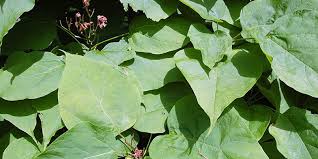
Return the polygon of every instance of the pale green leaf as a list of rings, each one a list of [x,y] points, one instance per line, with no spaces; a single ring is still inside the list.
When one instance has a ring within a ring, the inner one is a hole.
[[[211,68],[227,54],[227,53],[232,51],[232,39],[228,34],[221,31],[218,31],[213,34],[203,25],[199,24],[194,24],[196,25],[191,25],[189,30],[188,35],[195,49],[197,49],[201,51],[202,55],[202,59],[204,64]]]
[[[264,133],[270,121],[270,111],[263,106],[257,106],[247,107],[245,103],[241,101],[233,102],[230,108],[226,112],[218,121],[212,131],[208,134],[209,124],[209,118],[196,102],[194,96],[188,96],[177,102],[175,106],[171,111],[168,118],[168,124],[170,134],[156,137],[151,144],[149,151],[150,153],[150,157],[154,159],[200,159],[204,158],[215,159],[233,158],[248,159],[254,158],[261,159],[269,159],[258,142],[258,141]]]
[[[7,34],[9,30],[13,27],[18,20],[18,19],[23,13],[28,11],[32,9],[33,8],[35,4],[35,0],[1,0],[0,3],[0,45],[1,47],[3,37]]]
[[[26,138],[22,138],[18,139],[9,144],[9,145],[6,149],[3,154],[3,159],[33,159],[34,156],[40,152],[36,145],[32,141],[32,139]]]
[[[64,67],[64,64],[61,58],[49,52],[35,52],[27,53],[21,52],[17,52],[9,57],[4,68],[0,70],[0,79],[1,83],[0,90],[0,96],[4,99],[12,101],[26,99],[33,99],[37,98],[42,97],[52,92],[57,89]]]
[[[177,8],[178,1],[176,0],[168,0],[170,1],[164,0],[120,0],[120,1],[124,6],[125,10],[128,10],[128,6],[130,6],[135,12],[139,11],[143,11],[146,16],[154,21],[159,21],[159,20],[168,18],[169,16],[175,12],[176,12]]]
[[[60,85],[58,94],[60,110],[63,121],[67,128],[71,128],[81,122],[87,121],[98,126],[107,126],[113,129],[117,134],[131,127],[135,123],[140,112],[140,107],[141,101],[140,90],[133,75],[130,72],[115,66],[89,59],[78,55],[66,54],[66,65]]]
[[[175,61],[174,61],[173,57],[164,55],[160,56],[149,55],[139,54],[134,59],[133,63],[127,67],[133,71],[139,81],[143,91],[147,91],[161,88],[162,87],[166,84],[171,82],[182,81],[184,79],[182,75],[175,65]]]
[[[278,117],[276,123],[270,126],[269,131],[275,138],[278,150],[288,159],[315,159],[318,155],[318,115],[312,114],[308,111],[296,107],[292,107],[287,111]]]
[[[57,139],[43,152],[39,155],[34,158],[37,159],[98,159],[114,159],[123,156],[127,153],[127,149],[122,142],[118,138],[117,141],[113,132],[112,128],[102,127],[98,127],[88,123],[82,123],[77,125],[62,135]]]
[[[236,99],[243,96],[253,87],[257,80],[260,76],[262,72],[262,62],[258,56],[246,50],[234,50],[233,52],[234,56],[230,59],[224,63],[220,63],[215,67],[208,73],[206,71],[200,64],[200,52],[196,50],[192,49],[186,49],[178,52],[175,56],[176,65],[183,74],[193,90],[199,104],[202,108],[208,115],[210,119],[211,128],[213,127],[218,118],[226,107]]]
[[[136,53],[133,51],[125,40],[120,40],[119,42],[115,42],[107,44],[101,51],[95,50],[87,52],[86,51],[85,57],[86,57],[114,65],[118,65],[124,62],[133,58],[134,58]]]
[[[135,125],[134,124],[134,129],[135,129],[142,132],[153,133],[161,133],[165,132],[165,123],[168,115],[172,107],[173,107],[177,100],[188,94],[192,93],[191,88],[189,88],[186,84],[179,82],[181,83],[174,83],[168,84],[162,88],[157,90],[150,91],[145,94],[143,98],[143,102],[145,106],[144,112],[140,115]]]
[[[289,86],[300,92],[314,97],[318,97],[318,51],[316,43],[318,39],[318,33],[317,29],[312,29],[318,27],[318,12],[316,12],[318,8],[318,1],[314,0],[303,1],[301,0],[284,0],[280,1],[268,0],[256,0],[245,6],[241,15],[241,21],[243,29],[242,37],[249,38],[253,38],[258,42],[265,53],[272,58],[272,66],[273,70],[281,80]]]
[[[171,18],[161,21],[157,23],[143,17],[135,18],[130,27],[130,33],[131,35],[129,39],[129,44],[135,52],[140,52],[156,54],[161,54],[176,50],[186,45],[189,41],[187,37],[188,30],[191,23],[183,18]]]
[[[223,0],[178,0],[188,6],[198,13],[203,19],[211,20],[221,22],[221,19],[228,19],[227,16],[229,16],[229,12],[227,8],[222,8],[219,6],[225,6],[225,4]]]

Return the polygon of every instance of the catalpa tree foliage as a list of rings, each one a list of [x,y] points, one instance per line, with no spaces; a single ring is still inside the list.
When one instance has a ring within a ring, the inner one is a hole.
[[[0,159],[285,159],[318,159],[318,0],[55,0],[0,0]]]

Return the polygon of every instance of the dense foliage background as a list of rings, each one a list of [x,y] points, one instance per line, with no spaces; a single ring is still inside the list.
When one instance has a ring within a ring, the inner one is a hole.
[[[0,63],[0,158],[8,159],[171,159],[318,159],[318,0],[156,0],[0,0],[0,44],[1,48]]]

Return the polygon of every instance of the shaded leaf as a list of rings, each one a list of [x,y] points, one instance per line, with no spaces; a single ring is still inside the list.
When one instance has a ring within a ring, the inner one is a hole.
[[[1,47],[3,37],[7,34],[10,29],[14,26],[18,19],[23,13],[28,11],[32,9],[34,7],[35,1],[36,0],[1,0],[0,3],[0,9],[1,7],[0,14],[0,45]]]
[[[318,157],[318,140],[317,142],[318,134],[318,115],[312,114],[308,111],[296,107],[292,107],[283,114],[279,116],[275,124],[271,125],[269,129],[270,134],[275,138],[278,150],[288,159],[312,159]]]
[[[167,85],[160,89],[151,91],[144,95],[143,100],[143,102],[145,106],[144,112],[140,115],[135,125],[134,124],[134,129],[135,129],[142,132],[153,133],[161,133],[165,132],[165,123],[169,113],[172,107],[173,107],[177,100],[188,94],[192,93],[191,88],[189,88],[186,84],[182,83],[170,83],[172,84],[167,84]]]
[[[234,50],[233,53],[234,56],[225,63],[221,63],[216,67],[215,67],[208,73],[206,73],[205,68],[201,66],[200,61],[200,52],[196,50],[192,49],[186,49],[178,52],[175,56],[176,65],[183,74],[193,90],[199,104],[205,112],[206,112],[210,119],[211,128],[213,127],[218,118],[226,107],[236,99],[241,97],[245,95],[253,86],[262,73],[262,63],[258,56],[246,50]]]
[[[203,63],[209,67],[209,68],[213,68],[214,65],[224,57],[227,53],[232,51],[232,38],[227,34],[221,31],[215,32],[213,35],[204,25],[198,24],[194,24],[196,25],[191,25],[189,31],[188,35],[195,49],[201,50]]]
[[[195,97],[189,96],[180,100],[171,111],[168,118],[168,124],[170,134],[156,137],[150,147],[150,157],[154,159],[159,159],[163,158],[168,159],[192,159],[213,158],[236,158],[245,159],[256,158],[260,159],[262,158],[266,159],[268,158],[259,144],[258,141],[264,133],[270,121],[270,111],[263,106],[253,106],[248,108],[244,102],[240,101],[233,102],[230,109],[219,119],[211,133],[208,133],[209,123],[209,119],[204,112],[195,101]]]

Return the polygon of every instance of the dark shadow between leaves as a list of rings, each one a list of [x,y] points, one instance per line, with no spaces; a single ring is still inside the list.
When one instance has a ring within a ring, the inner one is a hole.
[[[259,78],[262,72],[262,65],[260,60],[257,55],[252,54],[245,51],[239,51],[232,57],[231,61],[236,68],[238,72],[241,76],[253,78]]]
[[[190,95],[178,101],[175,107],[176,116],[178,121],[178,126],[181,132],[184,136],[186,139],[188,143],[190,152],[192,151],[194,145],[202,134],[203,134],[207,131],[210,126],[210,122],[209,118],[206,114],[197,103],[196,99],[194,95]]]

